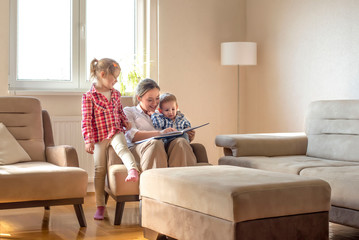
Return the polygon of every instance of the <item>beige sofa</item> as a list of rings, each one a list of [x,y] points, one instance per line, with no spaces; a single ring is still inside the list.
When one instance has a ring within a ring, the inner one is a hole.
[[[54,144],[50,119],[46,111],[41,109],[40,101],[38,99],[29,97],[0,97],[0,205],[0,209],[24,208],[29,207],[44,207],[48,210],[50,206],[61,205],[73,205],[81,228],[87,226],[82,207],[87,190],[87,186],[88,176],[85,170],[79,168],[78,160],[76,150],[70,146],[55,146]]]
[[[319,178],[328,182],[332,188],[330,218],[332,222],[359,228],[359,193],[357,185],[359,184],[359,100],[329,100],[312,102],[307,113],[305,127],[305,133],[301,134],[243,134],[221,135],[217,136],[215,141],[217,146],[223,147],[225,156],[219,159],[219,165],[232,165],[278,172],[288,173]]]

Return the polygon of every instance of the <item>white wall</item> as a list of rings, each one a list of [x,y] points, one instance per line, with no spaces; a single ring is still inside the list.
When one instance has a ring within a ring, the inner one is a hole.
[[[231,0],[190,0],[174,1],[160,0],[159,11],[159,68],[160,72],[159,79],[161,90],[171,92],[177,96],[180,109],[189,118],[194,126],[210,121],[210,125],[202,129],[198,129],[196,133],[196,142],[204,143],[210,158],[210,163],[217,163],[219,157],[223,155],[223,150],[215,146],[214,141],[216,135],[226,133],[234,133],[237,129],[237,67],[220,66],[220,43],[227,41],[238,41],[244,39],[245,7],[243,1]]]
[[[245,102],[245,132],[280,132],[303,131],[305,111],[311,101],[321,99],[359,99],[359,1],[353,0],[274,0],[270,1],[264,0],[247,0],[247,40],[258,42],[258,63],[256,67],[246,68],[247,78],[245,82],[245,95],[241,100]]]
[[[0,3],[0,96],[3,96],[7,94],[8,82],[8,74],[9,46],[9,1],[4,1],[2,0]]]

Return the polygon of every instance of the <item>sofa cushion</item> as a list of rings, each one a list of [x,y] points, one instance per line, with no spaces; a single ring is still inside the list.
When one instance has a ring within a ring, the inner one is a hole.
[[[18,163],[16,162],[20,162],[31,161],[30,157],[25,151],[18,143],[16,140],[8,130],[4,124],[0,122],[0,140],[1,138],[0,145],[0,165]]]
[[[30,97],[0,97],[0,122],[4,123],[9,131],[15,138],[22,147],[30,156],[31,160],[38,161],[45,161],[45,154],[44,133],[42,119],[42,110],[40,102],[38,99]]]
[[[141,174],[140,191],[142,197],[151,198],[177,206],[234,222],[238,222],[256,219],[316,212],[328,211],[330,207],[330,188],[328,183],[319,179],[303,177],[291,174],[278,173],[253,169],[229,166],[203,166],[199,167],[183,167],[159,169],[152,169],[145,171]]]
[[[295,155],[291,156],[287,156],[269,157],[264,156],[242,157],[238,157],[226,156],[219,159],[219,165],[231,165],[252,168],[285,173],[299,174],[301,170],[307,168],[331,166],[359,166],[359,162],[351,162],[337,161],[318,158],[310,157],[303,155]]]
[[[300,173],[300,175],[305,176],[310,176],[320,178],[328,182],[332,189],[332,195],[331,199],[332,205],[350,209],[359,210],[359,191],[357,191],[357,187],[359,184],[359,166],[345,166],[341,167],[320,167],[303,169]]]
[[[16,202],[38,200],[48,200],[70,198],[81,198],[85,197],[87,190],[87,186],[88,176],[85,170],[77,167],[60,167],[47,162],[41,162],[32,161],[28,162],[7,165],[0,166],[0,187],[1,191],[0,198],[0,203],[7,202]]]
[[[308,110],[306,118],[305,131],[308,137],[308,141],[307,156],[316,157],[335,160],[350,161],[355,161],[359,162],[359,135],[359,100],[328,100],[326,101],[316,101],[311,103]]]

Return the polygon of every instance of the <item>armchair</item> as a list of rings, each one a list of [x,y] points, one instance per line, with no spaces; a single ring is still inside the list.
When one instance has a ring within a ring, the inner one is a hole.
[[[116,208],[115,212],[114,225],[120,225],[121,223],[124,207],[126,202],[135,201],[139,201],[139,182],[125,182],[125,178],[127,177],[127,170],[126,168],[111,146],[110,145],[108,153],[107,180],[105,189],[106,199],[106,203],[110,195],[116,202]],[[195,155],[197,159],[197,165],[209,165],[208,160],[207,153],[205,148],[202,144],[196,143],[192,143],[191,146]],[[132,102],[130,98],[122,98],[121,100],[123,106],[131,106]]]
[[[13,159],[6,159],[6,155],[2,154],[2,161],[0,164],[0,210],[5,209],[35,207],[44,207],[48,210],[50,206],[63,205],[73,205],[76,213],[80,227],[86,227],[86,221],[84,215],[82,206],[87,190],[87,185],[88,177],[86,171],[79,167],[76,150],[70,146],[55,146],[54,144],[50,119],[48,112],[41,109],[40,100],[30,97],[0,97],[0,122],[7,128],[6,132],[11,132],[6,136],[11,136],[15,143],[26,152],[29,158],[14,163]],[[0,134],[1,141],[8,141]],[[6,149],[0,149],[0,153],[4,153]]]

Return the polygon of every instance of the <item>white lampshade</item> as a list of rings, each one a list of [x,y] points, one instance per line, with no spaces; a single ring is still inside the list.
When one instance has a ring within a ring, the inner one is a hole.
[[[257,63],[257,44],[254,42],[223,42],[225,43],[221,43],[221,64],[224,65],[256,65]]]

